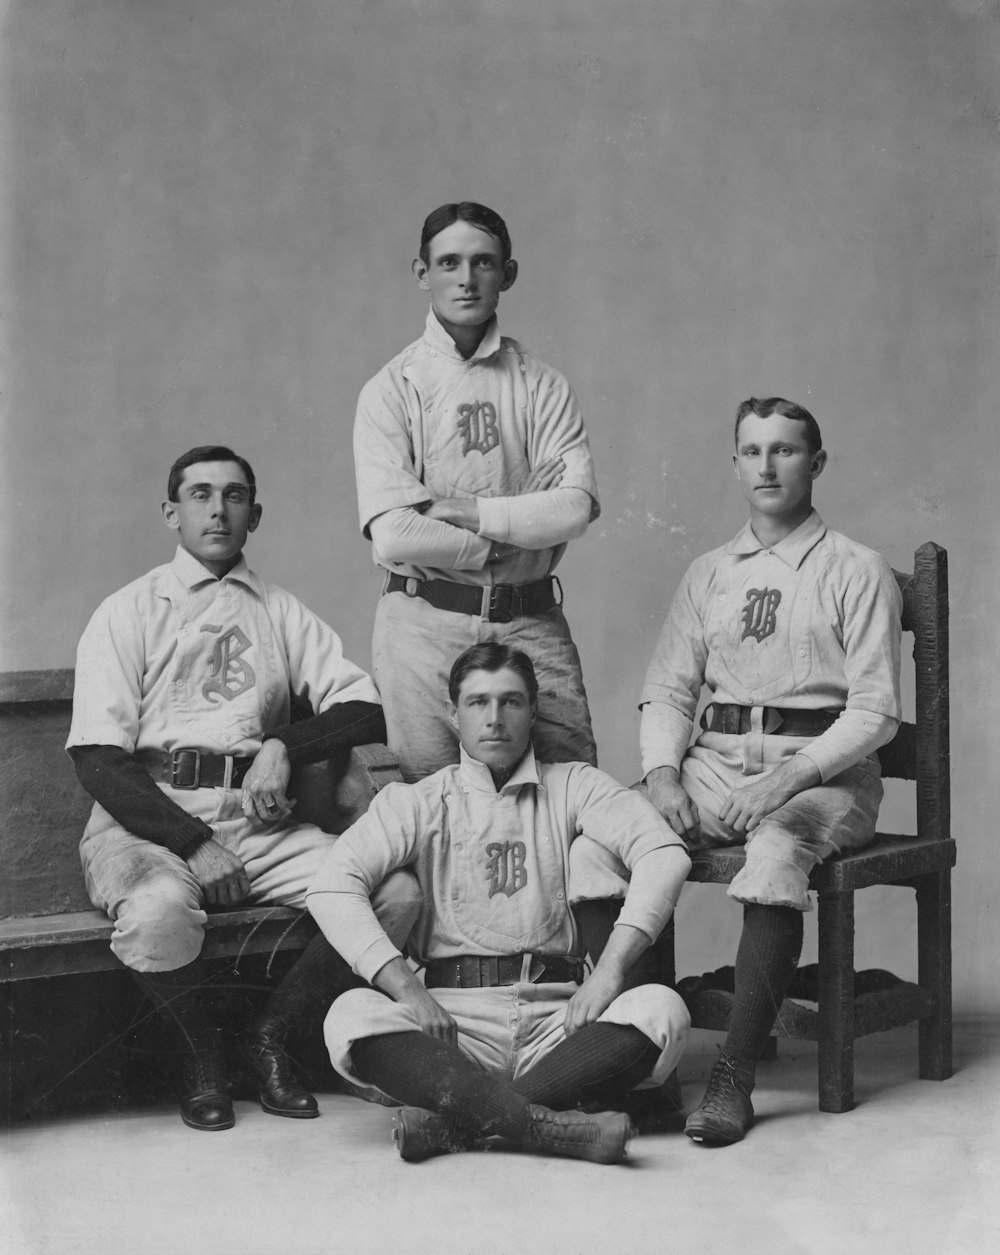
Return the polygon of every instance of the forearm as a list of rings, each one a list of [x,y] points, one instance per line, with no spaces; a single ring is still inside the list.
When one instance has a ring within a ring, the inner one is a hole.
[[[480,571],[490,560],[492,544],[488,539],[466,528],[426,516],[418,510],[407,507],[386,511],[371,522],[370,529],[376,561],[384,565],[405,564],[454,570]]]
[[[213,830],[201,820],[190,815],[161,790],[137,760],[121,748],[111,745],[84,745],[69,748],[80,784],[113,818],[133,835],[169,849],[184,858],[202,842],[213,837]]]
[[[327,760],[338,750],[371,743],[386,743],[386,730],[383,709],[373,702],[351,701],[335,704],[318,715],[267,733],[266,739],[279,739],[286,747],[292,766]]]
[[[808,758],[815,766],[823,782],[828,781],[841,772],[865,759],[891,740],[898,729],[899,721],[895,718],[857,709],[849,709],[842,712],[834,724],[795,756]]]
[[[589,494],[578,488],[558,488],[519,496],[483,497],[478,499],[478,535],[495,541],[528,550],[544,549],[565,543],[582,535],[586,530],[591,516],[592,502]]]
[[[612,930],[611,935],[595,967],[595,971],[623,976],[630,970],[641,955],[652,943],[650,936],[642,929],[626,924],[622,924],[619,919]]]

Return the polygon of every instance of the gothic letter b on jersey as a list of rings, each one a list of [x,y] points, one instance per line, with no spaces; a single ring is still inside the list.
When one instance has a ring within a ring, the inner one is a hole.
[[[202,687],[203,696],[211,702],[216,695],[230,702],[256,684],[256,676],[250,664],[241,657],[250,647],[251,641],[239,627],[234,627],[222,634],[216,642],[213,650],[211,668],[212,677]]]
[[[489,882],[489,898],[503,892],[508,898],[527,885],[525,861],[526,848],[524,842],[519,841],[491,842],[486,848],[488,863],[486,878]]]
[[[746,605],[741,612],[744,628],[741,640],[752,638],[759,643],[774,633],[776,626],[776,611],[781,599],[781,590],[759,589],[749,589],[746,595]]]
[[[495,406],[490,402],[480,402],[463,403],[458,406],[459,421],[458,426],[463,439],[462,452],[465,457],[474,451],[485,455],[500,444],[500,439]]]

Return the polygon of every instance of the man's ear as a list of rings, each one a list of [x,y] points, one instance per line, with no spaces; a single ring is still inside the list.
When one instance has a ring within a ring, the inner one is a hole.
[[[167,500],[163,502],[161,507],[164,520],[167,526],[173,530],[179,530],[180,522],[177,512],[178,503]]]
[[[518,265],[517,261],[513,259],[509,259],[504,265],[504,273],[501,285],[500,290],[505,292],[511,288],[516,280],[518,273]]]
[[[828,456],[826,450],[821,449],[813,456],[810,467],[811,476],[814,480],[821,474],[827,462]]]
[[[248,524],[248,531],[253,532],[258,528],[262,515],[262,507],[259,503],[255,503],[250,509]]]
[[[457,730],[458,724],[458,715],[457,708],[450,698],[446,702],[446,707],[448,718],[453,727]]]
[[[738,480],[740,479],[740,471],[738,457],[735,453],[732,457],[733,470]]]
[[[418,286],[423,290],[429,290],[428,266],[419,256],[412,261],[411,269]]]

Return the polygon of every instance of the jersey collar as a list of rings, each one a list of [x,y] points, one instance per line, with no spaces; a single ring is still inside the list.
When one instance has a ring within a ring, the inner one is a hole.
[[[747,556],[766,550],[777,556],[792,569],[798,569],[808,554],[825,535],[827,528],[814,508],[805,521],[795,530],[776,544],[769,547],[762,544],[753,531],[749,521],[741,531],[724,549],[727,554],[737,556]]]
[[[452,338],[439,321],[432,307],[428,312],[423,339],[432,349],[444,356],[463,363],[484,360],[496,354],[501,349],[501,340],[496,315],[493,316],[480,343],[470,359],[465,359],[459,352]]]
[[[190,591],[215,582],[236,582],[242,584],[259,596],[261,591],[259,579],[249,568],[242,553],[236,565],[220,580],[179,544],[174,558],[170,566],[182,585]]]
[[[504,795],[509,792],[514,792],[525,785],[536,785],[540,783],[538,769],[534,754],[533,748],[530,744],[511,777],[499,791],[495,788],[492,776],[487,766],[467,754],[464,747],[460,747],[460,774],[466,782],[480,792]]]

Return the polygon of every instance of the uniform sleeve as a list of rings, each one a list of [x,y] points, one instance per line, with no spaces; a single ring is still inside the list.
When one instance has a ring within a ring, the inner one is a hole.
[[[533,419],[531,435],[531,464],[533,468],[556,457],[562,458],[565,468],[559,487],[563,489],[576,488],[586,493],[589,499],[589,522],[600,516],[600,507],[593,459],[588,438],[576,398],[568,382],[561,373],[522,354],[522,365],[531,395]]]
[[[411,431],[403,397],[384,388],[376,378],[365,385],[360,394],[355,420],[353,442],[361,533],[371,539],[370,526],[374,519],[392,509],[425,505],[433,499],[420,479],[415,466]]]
[[[412,787],[396,783],[388,785],[375,797],[366,813],[339,838],[307,891],[306,906],[327,938],[357,974],[370,983],[380,969],[401,955],[378,922],[371,904],[372,893],[388,874],[411,863],[416,856],[419,825]]]
[[[642,717],[640,736],[643,775],[660,766],[679,767],[689,744],[699,697],[703,686],[708,655],[706,636],[700,605],[701,579],[697,564],[689,569],[678,588],[649,665],[640,698]]]
[[[452,570],[481,570],[489,561],[492,545],[486,537],[442,521],[428,518],[414,508],[399,508],[390,510],[371,520],[369,527],[375,561],[384,566],[403,564]]]
[[[479,498],[479,536],[527,550],[551,548],[583,535],[591,519],[593,501],[582,489],[557,487],[553,489],[511,497]]]
[[[674,833],[654,808],[640,793],[624,787],[603,772],[586,764],[574,766],[573,788],[570,797],[577,833],[593,840],[616,855],[632,873],[630,885],[618,922],[638,928],[655,940],[670,916],[690,867],[690,861],[682,839]],[[671,851],[668,858],[654,857],[643,867],[647,856]]]
[[[77,649],[72,718],[67,748],[78,745],[114,745],[132,754],[138,738],[142,680],[145,668],[144,645],[139,625],[141,621],[138,608],[133,607],[131,614],[122,593],[102,602],[84,630]]]
[[[281,589],[272,587],[268,589],[269,611],[282,632],[292,691],[316,713],[321,713],[335,704],[355,701],[378,704],[378,693],[369,675],[345,657],[341,640],[333,629],[290,594]]]
[[[800,752],[816,765],[824,782],[867,757],[893,738],[901,716],[900,675],[902,595],[891,569],[882,557],[875,554],[852,575],[843,597],[843,625],[844,669],[847,686],[846,709],[832,726]]]

